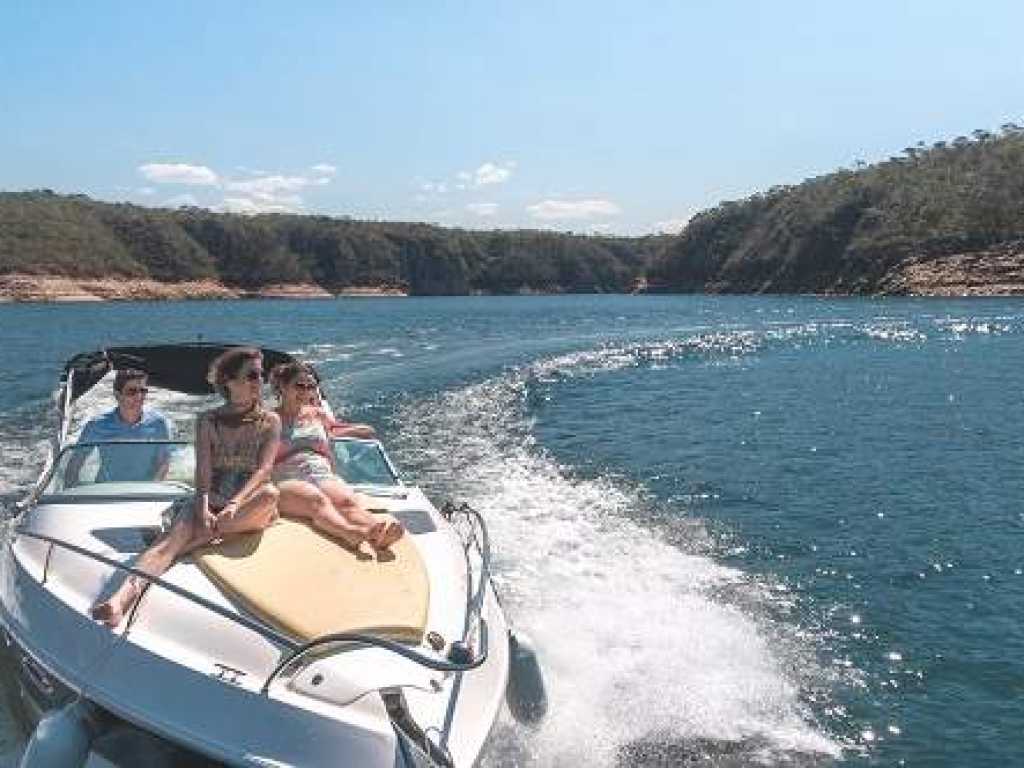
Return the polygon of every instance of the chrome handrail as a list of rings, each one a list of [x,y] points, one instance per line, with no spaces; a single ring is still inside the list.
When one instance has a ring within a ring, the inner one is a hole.
[[[464,514],[480,528],[480,539],[476,542],[481,556],[480,581],[478,590],[467,603],[467,617],[462,639],[453,643],[451,647],[465,653],[470,653],[471,616],[475,614],[479,628],[478,649],[467,661],[442,660],[388,639],[359,633],[337,633],[318,637],[291,651],[283,658],[270,674],[261,689],[261,693],[266,693],[274,679],[297,659],[318,647],[334,642],[376,646],[400,655],[424,667],[438,671],[455,673],[469,671],[483,665],[489,654],[489,635],[486,621],[482,617],[482,606],[486,587],[490,582],[490,565],[491,555],[489,534],[482,515],[464,502],[457,506],[448,501],[439,512],[450,522],[454,514]]]
[[[58,430],[58,447],[63,446],[66,442],[70,425],[71,414],[70,411],[73,400],[74,369],[67,371],[66,381],[64,385],[64,402],[60,404],[59,408],[60,412],[60,422]]]
[[[134,567],[72,543],[55,537],[30,531],[23,528],[16,528],[13,532],[14,537],[8,543],[12,547],[17,536],[24,536],[45,542],[97,561],[109,567],[128,573],[149,583],[165,589],[175,595],[190,601],[225,618],[261,635],[266,639],[290,649],[299,648],[299,643],[269,626],[242,614],[237,614],[207,599]]]
[[[465,542],[468,554],[468,547],[475,542],[481,558],[480,579],[476,594],[469,601],[470,607],[467,611],[467,624],[472,613],[481,614],[486,587],[491,581],[491,553],[489,531],[483,515],[464,501],[457,505],[450,501],[441,506],[441,514],[450,522],[455,515],[464,515],[474,526],[470,540]],[[467,561],[467,570],[471,567]],[[479,538],[475,531],[479,530]]]
[[[432,670],[446,672],[465,672],[479,667],[486,661],[489,651],[488,632],[486,622],[481,619],[479,627],[479,650],[468,662],[459,662],[446,660],[429,656],[413,648],[385,638],[359,633],[337,633],[321,636],[308,642],[286,655],[270,674],[260,691],[263,695],[268,692],[270,685],[277,676],[300,657],[320,646],[331,643],[345,643],[375,646],[394,653]]]
[[[14,537],[7,542],[11,548],[17,536],[26,536],[61,548],[94,560],[114,569],[125,572],[192,602],[283,647],[284,656],[271,672],[260,689],[261,694],[267,694],[271,684],[284,670],[298,659],[316,648],[332,643],[344,643],[378,647],[404,657],[424,667],[441,672],[466,672],[481,666],[489,656],[489,639],[487,623],[481,616],[484,591],[490,580],[490,546],[486,525],[480,513],[465,504],[455,507],[449,503],[444,506],[442,513],[449,521],[455,513],[465,514],[479,525],[481,536],[477,543],[481,556],[480,587],[467,606],[467,626],[463,639],[452,644],[452,649],[459,648],[461,653],[470,654],[469,635],[469,614],[476,614],[479,628],[478,649],[464,661],[438,658],[390,639],[362,633],[334,633],[318,637],[301,644],[266,624],[243,614],[237,614],[205,598],[136,568],[80,546],[49,535],[34,532],[21,527],[14,529]]]

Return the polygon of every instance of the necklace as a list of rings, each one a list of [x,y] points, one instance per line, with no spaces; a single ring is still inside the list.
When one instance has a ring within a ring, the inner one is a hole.
[[[263,415],[262,409],[259,402],[256,401],[245,410],[236,412],[228,411],[218,411],[215,415],[216,420],[220,423],[230,428],[236,428],[249,423],[254,423],[260,420]]]

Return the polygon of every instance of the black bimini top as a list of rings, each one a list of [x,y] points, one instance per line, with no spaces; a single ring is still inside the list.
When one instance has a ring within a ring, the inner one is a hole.
[[[143,346],[129,346],[113,347],[76,355],[66,363],[61,381],[65,386],[70,372],[73,372],[72,402],[82,396],[112,370],[135,368],[146,372],[151,385],[177,392],[196,395],[213,394],[214,390],[207,380],[209,366],[216,357],[229,348],[246,345],[199,342],[192,343]],[[266,372],[275,365],[295,361],[290,354],[261,347]]]

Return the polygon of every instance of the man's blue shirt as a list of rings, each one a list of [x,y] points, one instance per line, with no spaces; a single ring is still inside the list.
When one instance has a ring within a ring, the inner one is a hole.
[[[170,440],[173,434],[172,424],[161,412],[144,408],[140,422],[131,424],[122,419],[117,408],[95,418],[86,423],[79,438],[80,443],[97,443],[142,440]],[[100,466],[95,482],[146,480],[153,479],[156,468],[167,459],[169,454],[167,446],[140,446],[100,449]]]

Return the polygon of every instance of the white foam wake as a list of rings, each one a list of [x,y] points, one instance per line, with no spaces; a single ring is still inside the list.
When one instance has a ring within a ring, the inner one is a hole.
[[[407,405],[399,412],[400,434],[393,447],[430,493],[467,500],[487,515],[497,553],[496,570],[516,625],[532,636],[541,650],[550,696],[550,716],[537,732],[529,734],[506,723],[488,764],[613,765],[626,745],[648,739],[754,742],[771,751],[838,755],[841,747],[816,728],[758,624],[740,609],[715,599],[712,595],[747,578],[740,572],[713,562],[698,544],[673,547],[627,515],[641,503],[637,492],[604,479],[578,480],[537,447],[530,435],[525,403],[528,380],[560,366],[548,362],[525,371]],[[593,360],[578,360],[589,369]]]

